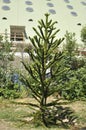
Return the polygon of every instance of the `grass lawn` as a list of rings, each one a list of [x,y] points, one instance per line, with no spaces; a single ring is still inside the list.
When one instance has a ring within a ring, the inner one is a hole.
[[[6,100],[0,99],[0,123],[1,121],[0,126],[0,130],[67,130],[63,128],[52,127],[54,128],[48,128],[50,129],[43,127],[37,127],[32,123],[30,122],[31,116],[31,114],[33,111],[31,108],[26,105],[24,105],[12,103],[12,100]],[[73,108],[78,116],[78,126],[81,127],[86,126],[86,102],[84,101],[77,101],[75,102],[74,102],[68,105],[69,106]],[[18,102],[25,102],[25,103],[33,101],[34,100],[30,98],[26,98],[24,99],[18,99],[13,101]]]

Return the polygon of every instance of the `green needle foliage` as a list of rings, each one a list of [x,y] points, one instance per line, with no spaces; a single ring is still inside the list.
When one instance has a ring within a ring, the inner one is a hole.
[[[68,113],[66,109],[59,105],[58,100],[59,102],[59,98],[53,100],[49,100],[49,98],[57,92],[58,92],[59,89],[63,89],[58,87],[55,79],[56,79],[55,77],[63,73],[63,70],[60,70],[59,74],[57,74],[59,66],[63,66],[62,65],[61,61],[63,57],[63,53],[59,51],[58,52],[59,45],[63,42],[64,38],[60,39],[56,39],[56,34],[61,30],[57,30],[55,26],[56,22],[51,21],[53,20],[49,20],[49,14],[45,14],[45,21],[42,20],[38,21],[39,25],[38,26],[38,30],[34,28],[32,29],[34,30],[36,34],[33,38],[29,37],[30,40],[33,46],[33,49],[29,50],[27,48],[27,52],[28,52],[30,56],[32,61],[28,64],[24,62],[22,62],[25,68],[29,74],[29,77],[26,77],[22,75],[23,76],[22,80],[25,84],[30,90],[37,103],[30,103],[28,104],[34,107],[39,108],[39,114],[36,113],[36,117],[38,117],[37,121],[38,120],[39,120],[47,127],[48,127],[52,124],[53,125],[57,123],[57,119],[58,120],[62,123],[63,123],[63,119],[68,116],[65,115],[69,114],[68,115],[72,113],[68,108]],[[54,69],[54,68],[57,63],[58,65],[58,67]],[[69,122],[71,122],[70,120]]]

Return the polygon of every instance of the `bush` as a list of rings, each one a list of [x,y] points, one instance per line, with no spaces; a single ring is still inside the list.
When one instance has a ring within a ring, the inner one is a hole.
[[[64,73],[63,75],[63,79],[60,85],[64,86],[63,87],[63,90],[59,92],[61,96],[62,96],[66,99],[71,100],[80,99],[84,99],[82,98],[86,99],[86,67],[85,66],[83,67],[77,68],[77,70],[69,70],[67,74]]]

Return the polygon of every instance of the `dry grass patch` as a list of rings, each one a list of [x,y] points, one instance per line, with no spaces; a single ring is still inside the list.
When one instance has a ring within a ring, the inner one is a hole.
[[[18,99],[9,101],[11,100],[4,100],[0,99],[0,123],[1,121],[0,125],[0,129],[3,128],[5,129],[1,129],[4,130],[8,130],[9,127],[9,130],[29,130],[27,129],[34,130],[57,130],[57,127],[49,129],[42,127],[37,127],[37,129],[34,125],[34,124],[31,123],[31,118],[32,120],[31,114],[35,111],[32,109],[27,105],[23,105],[19,104],[20,102],[23,103],[28,103],[35,102],[33,98],[26,98],[22,99]],[[74,109],[79,118],[78,119],[78,125],[76,126],[81,127],[82,127],[86,126],[86,102],[84,101],[78,101],[71,103],[68,105],[65,106],[69,106],[73,109]],[[67,130],[63,128],[62,128],[58,128],[58,130]],[[15,103],[12,102],[17,102]],[[6,129],[5,128],[3,127],[6,127]]]

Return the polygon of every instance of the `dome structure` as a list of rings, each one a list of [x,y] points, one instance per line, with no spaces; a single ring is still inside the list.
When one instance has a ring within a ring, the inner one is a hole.
[[[6,28],[9,35],[9,40],[19,40],[17,41],[25,40],[21,37],[25,36],[24,37],[27,42],[28,35],[29,36],[33,36],[34,34],[32,27],[36,27],[38,24],[38,20],[43,19],[45,13],[50,13],[50,19],[59,23],[56,25],[59,30],[60,28],[60,32],[58,33],[58,37],[63,37],[68,29],[69,32],[73,32],[76,33],[76,40],[77,38],[78,42],[81,42],[80,37],[80,32],[82,28],[82,26],[86,24],[86,13],[85,15],[86,9],[86,0],[0,0],[0,34],[4,34]]]

